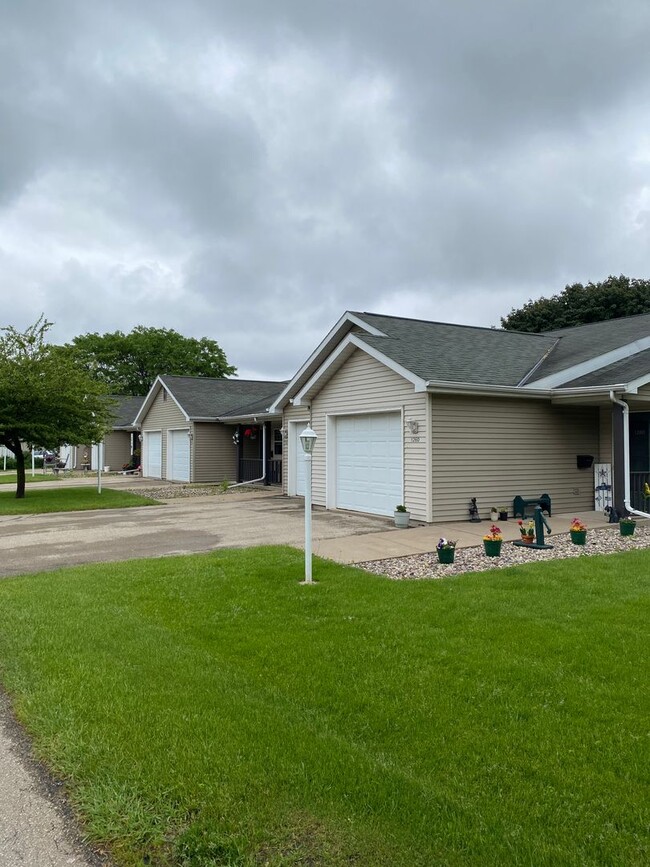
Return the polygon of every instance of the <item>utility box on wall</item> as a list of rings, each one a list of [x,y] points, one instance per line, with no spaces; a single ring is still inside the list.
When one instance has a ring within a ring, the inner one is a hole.
[[[604,513],[607,507],[612,508],[613,504],[612,479],[611,463],[596,463],[594,466],[594,484],[595,494],[594,507],[595,511],[600,511]]]

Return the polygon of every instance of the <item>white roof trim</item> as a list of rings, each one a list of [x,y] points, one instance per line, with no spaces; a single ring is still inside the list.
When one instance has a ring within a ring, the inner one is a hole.
[[[300,368],[272,405],[268,409],[269,413],[279,413],[289,400],[289,396],[295,388],[297,383],[306,375],[314,364],[319,355],[326,351],[329,345],[335,343],[342,334],[349,332],[351,324],[364,329],[367,333],[377,336],[385,336],[385,334],[367,323],[353,313],[346,311]]]
[[[650,337],[645,337],[580,363],[556,373],[522,386],[524,388],[553,388],[598,370],[602,368],[635,355],[650,348]]]
[[[629,383],[625,393],[632,394],[638,394],[638,389],[650,383],[650,374],[647,374],[634,380]]]
[[[168,393],[184,417],[186,421],[190,422],[190,418],[173,394],[170,389],[163,381],[161,376],[157,376],[148,393],[133,423],[141,426],[143,420],[148,413],[160,388],[165,388]]]
[[[415,391],[426,391],[426,382],[393,360],[376,349],[367,345],[359,334],[348,334],[320,366],[295,396],[293,402],[293,406],[300,406],[313,387],[326,376],[330,369],[344,352],[351,346],[360,349],[414,385]]]

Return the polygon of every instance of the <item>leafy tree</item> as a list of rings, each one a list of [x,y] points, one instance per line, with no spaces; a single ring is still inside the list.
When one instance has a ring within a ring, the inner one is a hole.
[[[17,498],[25,497],[25,458],[23,444],[56,450],[62,443],[97,442],[102,439],[111,419],[111,402],[103,385],[90,377],[76,362],[70,351],[45,343],[45,336],[52,324],[42,317],[34,324],[21,333],[11,326],[0,329],[0,442],[15,455],[17,467]]]
[[[204,337],[199,340],[185,337],[172,329],[137,326],[128,334],[118,331],[101,335],[95,332],[76,337],[68,347],[74,352],[75,356],[97,380],[106,384],[110,391],[117,394],[145,395],[158,374],[221,378],[234,373],[236,369],[228,364],[225,354],[216,341]]]
[[[610,276],[604,281],[597,283],[567,285],[562,292],[549,298],[530,300],[520,309],[512,309],[509,315],[500,320],[504,329],[528,332],[541,332],[650,312],[650,281],[626,277],[622,275],[618,277]]]

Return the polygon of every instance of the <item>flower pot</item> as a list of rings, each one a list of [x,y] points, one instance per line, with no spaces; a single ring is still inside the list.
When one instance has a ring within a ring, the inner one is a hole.
[[[395,511],[394,514],[395,528],[408,528],[410,519],[410,512],[401,512]]]
[[[507,521],[508,519],[508,512],[506,511],[500,511],[498,520],[501,521]]]
[[[487,556],[495,557],[500,556],[502,543],[502,540],[495,541],[491,540],[484,540],[484,549]]]
[[[498,515],[498,511],[494,510],[493,509],[490,513],[490,519],[494,524],[498,519],[499,521]]]
[[[586,530],[571,530],[570,534],[572,542],[577,545],[586,545]]]
[[[636,522],[624,522],[619,522],[620,536],[629,536],[633,535],[636,527]]]
[[[440,563],[445,564],[450,564],[454,562],[455,548],[446,548],[442,549],[437,549],[438,559]]]
[[[534,543],[536,537],[528,535],[523,535],[522,533],[521,537],[521,541],[525,544],[530,544]]]

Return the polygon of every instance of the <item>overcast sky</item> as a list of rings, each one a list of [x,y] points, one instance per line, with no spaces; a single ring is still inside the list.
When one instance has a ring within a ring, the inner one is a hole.
[[[0,323],[24,327],[44,312],[55,324],[50,339],[61,343],[79,334],[153,325],[218,340],[242,377],[282,378],[292,375],[346,308],[489,326],[529,299],[560,292],[568,282],[600,281],[611,274],[650,278],[650,8],[648,0],[302,0],[0,0]]]

